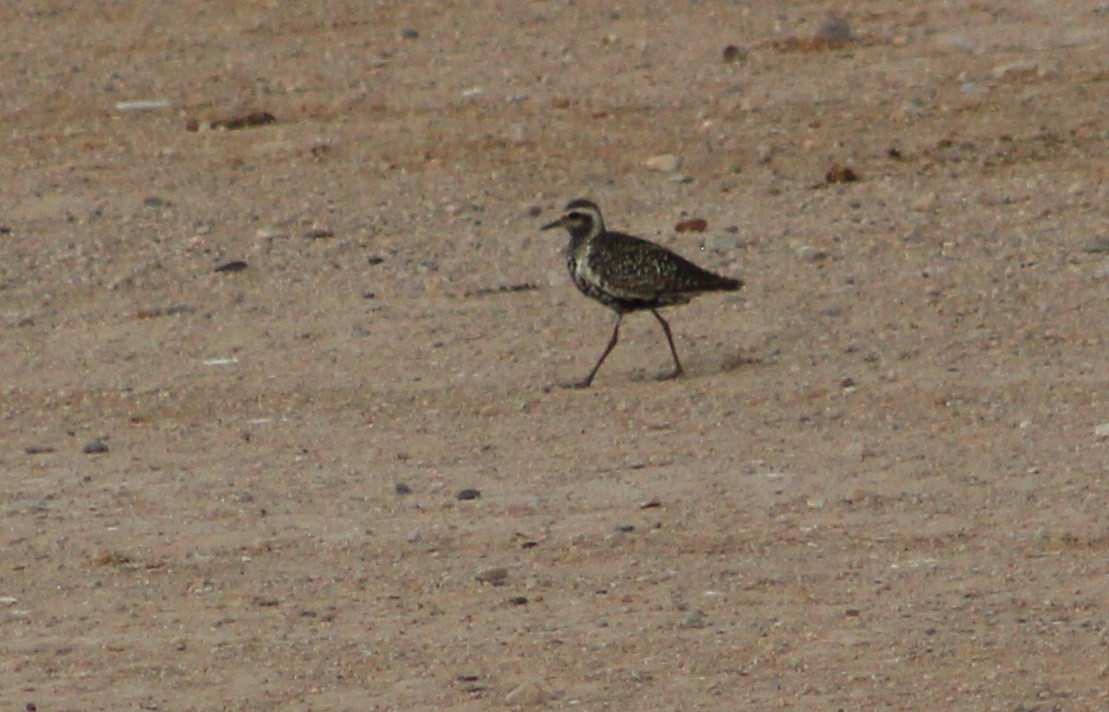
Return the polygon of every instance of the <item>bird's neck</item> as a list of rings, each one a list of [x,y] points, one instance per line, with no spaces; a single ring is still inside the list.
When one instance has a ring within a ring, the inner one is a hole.
[[[571,250],[576,250],[593,239],[603,231],[603,226],[599,229],[594,225],[582,225],[569,229],[569,233],[571,238],[570,247]]]

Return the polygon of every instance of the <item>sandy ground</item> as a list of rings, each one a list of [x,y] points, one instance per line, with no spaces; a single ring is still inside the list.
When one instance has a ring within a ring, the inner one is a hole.
[[[1103,710],[1109,707],[1109,348],[1109,5],[1066,0],[843,3],[849,37],[825,22],[826,2],[243,2],[131,3],[38,1],[5,4],[0,169],[0,706],[4,710],[726,710]],[[668,313],[688,375],[662,383],[670,358],[654,319],[634,314],[591,390],[547,388],[586,373],[609,337],[610,314],[573,290],[561,258],[566,236],[537,230],[577,196],[597,200],[612,227],[645,236],[748,284],[738,295],[710,295]],[[270,112],[275,122],[231,131],[208,124],[252,112]],[[705,233],[674,231],[688,217],[707,221]],[[665,153],[681,160],[671,171],[645,165]]]

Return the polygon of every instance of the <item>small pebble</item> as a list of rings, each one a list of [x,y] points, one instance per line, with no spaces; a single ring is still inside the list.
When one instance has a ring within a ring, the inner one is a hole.
[[[143,201],[143,205],[146,207],[163,207],[168,203],[160,197],[151,195],[153,196],[147,196]]]
[[[405,483],[401,482],[397,482],[394,486],[394,490],[396,494],[401,495],[406,495],[411,493],[412,491],[411,487]]]
[[[476,489],[471,489],[467,488],[459,492],[455,497],[459,500],[473,500],[481,497],[481,492]]]
[[[509,599],[509,603],[513,605],[525,605],[529,603],[528,599],[524,596],[514,596]]]
[[[401,32],[401,36],[403,39],[412,40],[419,38],[419,33],[416,29],[408,27],[410,28],[404,28]]]
[[[475,577],[475,580],[481,583],[488,583],[495,586],[501,586],[507,581],[508,575],[508,570],[503,567],[496,567],[479,572]]]
[[[635,530],[634,525],[626,524],[616,525],[616,530],[625,533],[629,533]]]
[[[532,707],[543,705],[547,699],[547,695],[543,688],[537,684],[532,682],[527,682],[518,686],[508,693],[505,698],[505,702],[509,705],[516,707]]]
[[[650,170],[669,173],[678,170],[682,164],[682,158],[674,154],[661,154],[650,157],[644,162],[644,166]]]
[[[807,262],[819,262],[824,260],[828,257],[828,253],[824,250],[807,245],[803,245],[797,251],[798,257]]]
[[[1104,423],[1095,427],[1094,432],[1095,436],[1099,439],[1105,439],[1109,438],[1109,423]]]
[[[1034,60],[1021,60],[994,67],[991,71],[991,76],[995,79],[1000,79],[1037,74],[1041,74],[1045,73],[1038,62]]]
[[[147,100],[134,100],[117,102],[115,106],[118,111],[142,111],[168,108],[171,104],[168,99],[151,99]]]
[[[732,234],[726,234],[724,235],[718,235],[708,238],[704,244],[704,248],[714,250],[738,249],[748,246],[743,240],[736,235]]]
[[[82,452],[86,454],[96,454],[107,453],[109,449],[108,445],[98,438],[89,442],[82,448]]]
[[[289,233],[286,231],[274,226],[265,226],[257,229],[255,235],[257,239],[267,241],[269,240],[282,239],[289,237]]]

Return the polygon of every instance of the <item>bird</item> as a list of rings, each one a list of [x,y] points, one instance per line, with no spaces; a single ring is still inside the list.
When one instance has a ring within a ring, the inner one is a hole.
[[[743,285],[743,280],[718,275],[702,268],[662,246],[641,238],[606,229],[600,208],[588,199],[575,199],[568,203],[561,218],[543,226],[541,230],[565,228],[571,237],[564,255],[573,282],[582,293],[613,310],[615,319],[611,337],[599,359],[583,380],[559,385],[572,388],[586,388],[590,386],[602,364],[618,343],[620,325],[624,314],[648,309],[659,322],[666,337],[675,367],[663,380],[681,376],[683,371],[668,322],[658,313],[660,308],[687,303],[703,292],[739,290]]]

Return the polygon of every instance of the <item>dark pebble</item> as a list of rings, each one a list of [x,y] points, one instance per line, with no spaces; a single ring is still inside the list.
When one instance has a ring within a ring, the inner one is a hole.
[[[401,31],[401,35],[403,39],[412,40],[419,38],[419,33],[416,29],[412,28],[405,28]]]
[[[109,451],[108,445],[98,438],[89,442],[83,447],[82,452],[86,454],[98,454],[105,453]]]
[[[542,208],[537,205],[530,205],[527,210],[527,215],[530,217],[538,217],[542,212]]]
[[[370,256],[367,261],[369,265],[375,265],[383,263],[386,260],[380,256]]]
[[[844,377],[840,382],[840,386],[843,388],[851,388],[855,386],[855,382],[852,378],[848,377]]]
[[[514,596],[509,599],[509,603],[513,605],[525,605],[528,603],[528,599],[523,596]]]
[[[692,219],[684,220],[677,223],[674,228],[676,232],[681,233],[689,231],[698,232],[704,232],[707,228],[708,225],[706,220],[699,218],[694,218]]]
[[[734,63],[742,61],[748,56],[748,50],[744,47],[742,47],[732,44],[725,46],[722,52],[723,61],[726,63]]]
[[[401,482],[397,482],[394,487],[396,494],[401,495],[405,495],[409,494],[413,491],[410,486]]]
[[[157,196],[147,196],[143,201],[143,205],[147,207],[162,207],[167,204],[165,200]]]
[[[826,182],[830,184],[835,183],[845,183],[856,182],[860,180],[860,175],[850,167],[837,165],[827,171],[825,178]]]
[[[459,500],[473,500],[481,497],[481,492],[476,489],[464,489],[457,494],[456,498]]]
[[[262,126],[277,122],[275,116],[267,112],[255,112],[244,115],[213,121],[211,125],[213,129],[236,130],[251,127]]]
[[[521,548],[525,549],[529,549],[534,548],[538,546],[539,542],[532,540],[528,540],[521,543]]]
[[[627,524],[617,525],[616,530],[618,531],[627,533],[634,531],[635,527],[634,525]]]
[[[334,236],[334,232],[325,228],[313,228],[304,233],[304,237],[310,239],[320,239],[329,238]]]
[[[217,267],[213,271],[216,273],[244,271],[248,266],[246,262],[241,260],[228,262]]]

